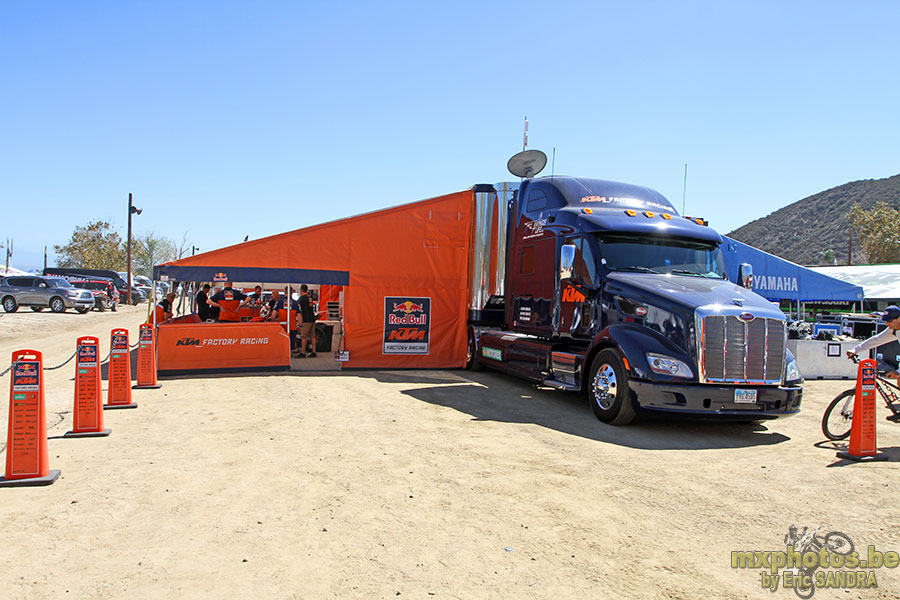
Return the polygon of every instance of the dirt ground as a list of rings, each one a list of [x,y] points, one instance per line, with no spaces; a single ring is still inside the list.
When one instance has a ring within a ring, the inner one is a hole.
[[[45,373],[50,465],[63,475],[50,487],[0,489],[0,598],[750,598],[795,597],[791,590],[763,591],[759,569],[731,569],[731,551],[784,550],[783,538],[790,524],[845,532],[859,549],[900,550],[900,426],[884,421],[885,409],[879,408],[878,441],[892,462],[853,464],[836,459],[832,444],[823,444],[819,423],[825,404],[851,381],[808,381],[802,411],[798,416],[759,425],[651,421],[620,428],[600,424],[578,396],[545,389],[496,372],[432,371],[374,371],[187,378],[163,381],[162,389],[133,391],[138,410],[106,411],[107,438],[61,439],[71,427],[74,364]],[[146,306],[102,314],[36,314],[26,310],[0,316],[0,371],[14,349],[31,348],[44,352],[45,366],[55,366],[72,354],[78,335],[98,335],[105,357],[112,327],[128,326],[134,340]],[[817,590],[815,598],[900,598],[900,568],[875,568],[878,589]],[[0,407],[4,449],[8,406],[5,395]]]

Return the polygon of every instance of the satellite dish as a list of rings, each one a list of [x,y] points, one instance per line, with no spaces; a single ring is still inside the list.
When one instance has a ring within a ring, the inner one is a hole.
[[[547,160],[546,154],[539,150],[526,150],[515,155],[509,159],[507,166],[509,171],[517,177],[530,178],[535,176],[546,166]]]

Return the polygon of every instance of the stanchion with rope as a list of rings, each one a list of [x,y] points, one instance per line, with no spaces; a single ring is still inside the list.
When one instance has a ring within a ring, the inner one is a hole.
[[[10,403],[6,452],[6,465],[5,476],[0,478],[0,487],[27,486],[39,486],[50,485],[60,476],[60,470],[49,470],[49,463],[46,426],[46,414],[43,383],[42,354],[34,350],[19,350],[12,354],[12,376],[10,386]]]
[[[876,374],[877,362],[871,358],[859,361],[857,383],[852,416],[849,450],[835,453],[838,457],[859,462],[883,461],[889,459],[886,454],[878,452],[876,445]]]
[[[137,408],[137,404],[132,402],[131,387],[131,368],[128,335],[128,329],[118,328],[111,331],[110,357],[108,369],[108,399],[104,409],[114,409]]]
[[[157,389],[163,387],[157,381],[157,373],[155,347],[155,329],[153,324],[147,323],[140,325],[139,334],[139,342],[137,369],[137,384],[131,387],[133,389]]]
[[[75,386],[73,422],[73,429],[65,434],[64,437],[101,437],[110,435],[111,429],[104,429],[102,391],[99,368],[99,340],[95,337],[87,336],[77,339]]]

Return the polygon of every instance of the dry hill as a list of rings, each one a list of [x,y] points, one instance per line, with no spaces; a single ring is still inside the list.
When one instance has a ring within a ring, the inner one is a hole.
[[[832,264],[824,259],[828,249],[833,251],[838,264],[846,264],[849,239],[849,224],[848,215],[854,203],[868,209],[882,199],[895,208],[900,208],[900,173],[890,178],[850,182],[800,200],[730,232],[728,236],[773,254],[803,265]],[[865,259],[854,236],[852,260],[854,264],[864,263]]]

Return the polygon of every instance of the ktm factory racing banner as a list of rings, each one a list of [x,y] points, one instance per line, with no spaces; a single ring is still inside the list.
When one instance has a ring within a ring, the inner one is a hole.
[[[163,324],[158,327],[158,372],[165,374],[170,374],[193,371],[211,372],[237,370],[277,370],[290,368],[290,344],[288,336],[279,323],[217,323],[213,324]]]
[[[431,297],[385,297],[385,319],[383,345],[383,354],[401,354],[412,355],[429,353],[431,313]]]

